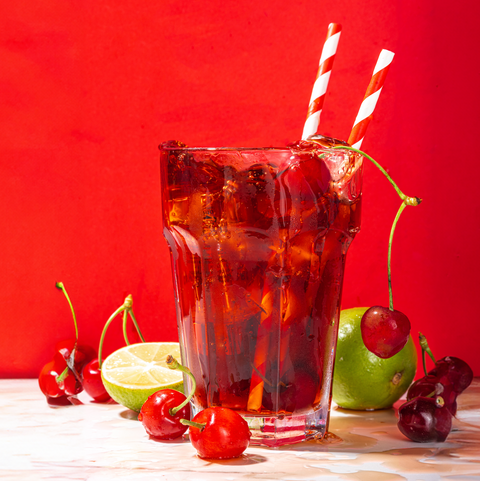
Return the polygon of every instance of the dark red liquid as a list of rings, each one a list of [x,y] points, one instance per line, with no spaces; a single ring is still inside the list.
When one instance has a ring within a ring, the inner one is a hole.
[[[301,414],[329,401],[346,252],[360,225],[360,203],[361,161],[351,153],[327,151],[312,143],[301,143],[290,148],[229,150],[183,149],[174,145],[161,148],[164,233],[171,250],[180,340],[183,360],[196,376],[197,390],[194,400],[198,407],[221,406],[252,414]],[[334,159],[339,157],[351,159],[341,165]]]

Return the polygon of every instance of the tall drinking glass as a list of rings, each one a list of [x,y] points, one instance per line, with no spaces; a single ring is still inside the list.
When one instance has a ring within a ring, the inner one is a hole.
[[[326,433],[331,399],[332,379],[346,252],[360,226],[362,158],[348,150],[336,150],[314,142],[301,142],[285,148],[189,148],[177,142],[161,144],[162,199],[164,234],[170,248],[182,359],[195,375],[197,387],[193,402],[195,410],[216,406],[226,407],[237,411],[247,419],[253,434],[252,443],[275,446],[321,437]]]

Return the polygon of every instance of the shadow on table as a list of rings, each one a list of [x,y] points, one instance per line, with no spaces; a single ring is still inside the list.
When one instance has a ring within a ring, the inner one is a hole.
[[[254,454],[243,454],[241,457],[237,458],[220,460],[199,458],[212,464],[224,465],[235,466],[241,466],[252,465],[262,463],[267,461],[267,458],[265,456]]]
[[[138,421],[138,412],[128,409],[126,409],[126,410],[119,413],[120,417],[125,418],[123,419]]]

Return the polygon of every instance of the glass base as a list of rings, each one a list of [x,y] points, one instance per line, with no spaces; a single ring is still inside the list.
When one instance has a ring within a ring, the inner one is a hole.
[[[250,444],[272,447],[276,447],[288,444],[293,444],[312,439],[321,439],[326,434],[327,428],[328,411],[319,410],[312,413],[304,415],[276,417],[256,417],[244,416],[252,433]]]

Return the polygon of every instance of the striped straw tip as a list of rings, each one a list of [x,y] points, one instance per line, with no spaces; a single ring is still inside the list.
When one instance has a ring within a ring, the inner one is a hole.
[[[391,64],[393,60],[395,54],[392,52],[388,50],[383,49],[380,54],[377,61],[373,74],[374,75],[381,70],[385,68]]]
[[[341,24],[335,23],[330,23],[328,26],[328,30],[329,32],[333,30],[335,31],[332,33],[335,33],[340,30],[342,29],[342,28]]]

